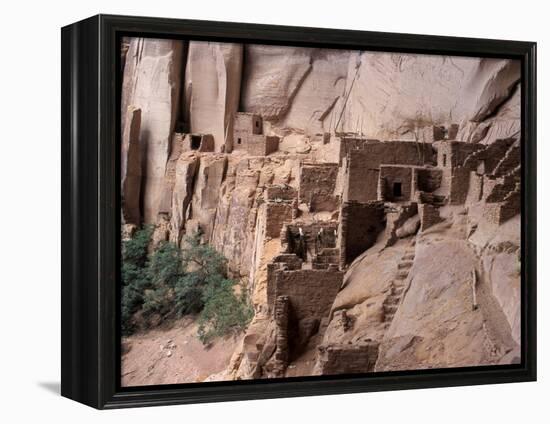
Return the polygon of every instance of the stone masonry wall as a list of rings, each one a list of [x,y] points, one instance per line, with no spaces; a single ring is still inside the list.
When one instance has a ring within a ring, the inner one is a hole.
[[[343,345],[328,345],[320,346],[317,363],[317,372],[323,375],[327,375],[359,373],[364,373],[373,371],[378,355],[379,344],[375,342],[364,342],[363,344]]]
[[[335,191],[338,169],[338,164],[334,163],[311,164],[303,163],[300,169],[299,198],[299,203],[304,203],[309,205],[311,211],[331,211],[336,209],[338,204],[338,200],[334,193]]]
[[[282,296],[288,296],[292,307],[293,315],[296,321],[318,319],[319,321],[328,316],[336,295],[341,287],[343,279],[343,273],[333,266],[325,270],[304,269],[288,271],[276,271],[276,283],[275,298]]]
[[[374,244],[380,232],[384,230],[385,226],[384,207],[383,202],[370,202],[366,203],[354,202],[346,202],[342,205],[338,247],[340,247],[341,261],[341,267],[348,265],[358,256]]]
[[[344,191],[344,200],[364,202],[377,200],[378,183],[379,169],[381,164],[390,165],[398,164],[401,165],[411,165],[420,166],[426,164],[434,164],[434,158],[432,145],[428,143],[402,142],[393,141],[391,142],[375,142],[367,143],[362,150],[351,150],[348,154],[347,166],[348,167]]]
[[[266,229],[265,235],[269,238],[275,238],[279,237],[284,223],[292,221],[294,210],[293,205],[288,202],[270,202],[262,205],[265,209],[266,217]]]
[[[411,167],[394,165],[382,165],[380,168],[380,178],[382,193],[379,193],[378,200],[393,201],[398,201],[411,200],[412,194],[412,175],[413,171]],[[394,183],[401,183],[401,196],[394,196]]]
[[[420,228],[420,232],[424,231],[430,227],[442,221],[441,217],[440,217],[438,209],[432,205],[428,204],[418,204],[418,211],[420,218],[421,225]]]
[[[302,261],[296,254],[280,254],[273,259],[272,263],[267,264],[267,289],[266,287],[268,309],[272,310],[274,306],[276,290],[276,272],[283,269],[292,270],[297,270],[302,268]]]

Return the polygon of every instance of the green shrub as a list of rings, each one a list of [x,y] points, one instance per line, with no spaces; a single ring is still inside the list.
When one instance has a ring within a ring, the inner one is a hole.
[[[164,319],[174,315],[199,314],[199,329],[198,336],[203,343],[208,343],[212,338],[245,329],[253,314],[244,295],[238,296],[234,293],[235,282],[226,277],[226,259],[209,245],[200,243],[200,235],[185,238],[183,250],[171,242],[161,242],[148,258],[147,252],[152,232],[152,227],[146,227],[136,233],[132,239],[125,242],[123,246],[123,263],[122,268],[123,280],[122,320],[124,334],[128,334],[135,330],[132,324],[132,317],[137,311],[141,311],[145,320],[144,328],[150,325],[149,315],[158,314]]]
[[[123,259],[121,272],[122,276],[122,299],[121,312],[122,330],[124,334],[130,334],[133,330],[133,326],[131,320],[132,316],[143,304],[145,291],[151,286],[147,270],[148,261],[147,252],[153,230],[153,226],[146,226],[136,232],[132,238],[123,242],[122,249],[122,259]]]
[[[234,283],[232,280],[224,279],[219,286],[208,286],[203,294],[204,303],[204,307],[199,316],[199,321],[198,336],[202,343],[206,344],[212,340],[212,338],[244,330],[253,316],[253,311],[248,303],[244,294],[237,296],[234,291]]]

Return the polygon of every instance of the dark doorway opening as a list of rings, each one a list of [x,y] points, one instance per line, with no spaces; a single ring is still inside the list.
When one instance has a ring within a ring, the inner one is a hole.
[[[396,197],[401,197],[402,195],[402,183],[400,182],[394,182],[393,185],[393,196]]]
[[[239,144],[240,145],[242,141],[241,138],[238,138],[237,140],[237,144]]]
[[[192,150],[196,150],[199,149],[201,143],[201,139],[202,137],[198,135],[192,135],[191,138],[191,148]]]

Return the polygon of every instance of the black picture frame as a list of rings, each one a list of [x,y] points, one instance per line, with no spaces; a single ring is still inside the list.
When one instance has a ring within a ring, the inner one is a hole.
[[[98,15],[65,27],[61,31],[62,55],[62,128],[62,221],[62,364],[61,395],[98,409],[299,396],[435,387],[536,381],[536,42],[526,42],[295,27],[172,19],[102,15]],[[491,366],[415,371],[248,381],[202,383],[132,388],[120,388],[120,339],[118,318],[120,246],[119,178],[120,90],[119,77],[120,61],[119,46],[121,37],[133,35],[162,38],[249,42],[269,44],[311,46],[379,51],[485,57],[513,58],[521,61],[522,166],[521,259],[522,286],[521,297],[522,360],[519,365]]]

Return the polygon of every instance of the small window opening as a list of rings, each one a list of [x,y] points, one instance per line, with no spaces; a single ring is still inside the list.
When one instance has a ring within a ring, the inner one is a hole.
[[[241,138],[238,138],[237,140],[237,144],[239,144],[240,145],[242,141]]]
[[[191,136],[191,148],[192,150],[196,150],[199,149],[201,142],[201,136],[200,136],[195,135]]]
[[[400,182],[394,182],[393,185],[393,196],[396,197],[401,197],[402,195],[402,183]]]
[[[259,121],[255,121],[255,125],[257,129],[259,126]]]
[[[443,154],[442,163],[443,161],[443,166],[446,166],[447,162],[447,155],[445,154]]]

